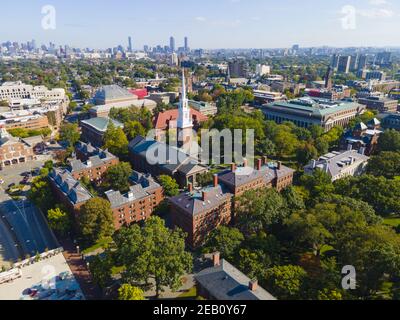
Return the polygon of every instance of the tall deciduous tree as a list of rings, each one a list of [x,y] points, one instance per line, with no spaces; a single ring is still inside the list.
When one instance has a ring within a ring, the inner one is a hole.
[[[47,216],[51,229],[63,236],[65,236],[71,229],[71,221],[69,216],[68,213],[63,211],[59,208],[54,208],[56,209],[51,209],[47,211]]]
[[[192,258],[191,254],[185,251],[185,243],[184,239],[185,235],[179,230],[170,230],[166,228],[163,220],[158,217],[151,217],[145,224],[143,228],[136,225],[129,228],[123,228],[113,237],[117,248],[115,253],[120,264],[126,267],[123,276],[124,283],[135,285],[148,285],[155,287],[157,298],[166,286],[174,289],[178,289],[181,285],[181,278],[186,272],[190,272],[192,268]]]
[[[100,198],[92,198],[83,205],[79,214],[78,219],[80,230],[82,235],[85,239],[89,241],[94,242],[103,238],[107,236],[111,236],[114,232],[113,215],[110,204],[107,200]]]
[[[112,188],[115,190],[122,192],[128,192],[130,184],[129,183],[129,178],[132,173],[132,168],[130,164],[126,162],[122,162],[118,164],[113,166],[112,166],[106,171],[105,176],[104,186],[108,188]]]
[[[74,145],[78,142],[80,138],[80,134],[78,126],[78,124],[74,123],[66,123],[68,124],[63,124],[60,129],[60,139],[61,141],[65,141],[67,143],[69,147],[74,147]]]
[[[179,186],[175,179],[169,176],[163,175],[162,175],[158,177],[158,179],[159,181],[164,190],[165,195],[168,196],[175,196],[179,194]]]
[[[118,156],[122,157],[126,157],[128,153],[128,145],[129,143],[127,138],[124,132],[120,127],[116,127],[111,121],[110,124],[105,134],[104,139],[104,149],[107,149],[112,153]]]
[[[241,244],[244,240],[244,236],[238,229],[222,226],[211,232],[207,238],[205,246],[205,251],[212,252],[219,251],[224,258],[228,260],[232,261],[233,256],[237,249]]]
[[[389,129],[391,130],[387,130],[380,135],[378,143],[378,149],[381,151],[385,151],[400,152],[400,132],[397,131],[393,129]]]

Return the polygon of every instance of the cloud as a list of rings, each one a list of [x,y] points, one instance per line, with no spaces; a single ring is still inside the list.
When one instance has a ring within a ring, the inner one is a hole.
[[[369,0],[369,4],[375,6],[387,5],[388,4],[387,0]]]
[[[372,9],[358,10],[357,11],[358,14],[363,17],[375,19],[376,18],[390,18],[394,16],[395,14],[396,13],[392,10],[383,8],[374,8],[376,9]],[[377,1],[379,0],[374,0]]]
[[[203,22],[207,20],[205,17],[199,16],[195,18],[196,21]]]

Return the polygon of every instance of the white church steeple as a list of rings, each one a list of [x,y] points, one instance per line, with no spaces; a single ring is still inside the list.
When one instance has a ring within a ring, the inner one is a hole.
[[[189,105],[188,100],[186,94],[186,84],[185,79],[184,68],[182,68],[182,87],[181,100],[179,106],[179,113],[178,117],[177,128],[180,129],[192,128],[193,126],[193,122],[191,118]]]

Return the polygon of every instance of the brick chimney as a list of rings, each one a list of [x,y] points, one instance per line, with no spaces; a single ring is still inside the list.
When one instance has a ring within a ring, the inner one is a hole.
[[[255,291],[257,290],[258,286],[258,282],[257,280],[253,280],[249,282],[249,290],[254,292]]]
[[[193,191],[193,185],[194,184],[190,183],[188,185],[188,190],[191,194]]]
[[[204,203],[207,199],[207,192],[206,191],[202,191],[202,200]]]
[[[237,164],[233,163],[231,165],[231,171],[234,172],[236,171],[236,165]]]
[[[262,167],[262,159],[258,159],[257,164],[257,170],[260,171]]]
[[[220,264],[220,252],[217,252],[213,253],[212,257],[213,259],[213,266],[219,266]]]
[[[263,162],[266,166],[268,163],[268,157],[267,156],[263,156]]]
[[[248,167],[248,160],[247,159],[243,159],[243,167]]]
[[[278,161],[278,164],[277,169],[280,170],[281,170],[282,166],[282,162],[280,161]]]
[[[217,187],[219,182],[219,179],[218,174],[214,174],[213,179],[213,183],[214,187]]]

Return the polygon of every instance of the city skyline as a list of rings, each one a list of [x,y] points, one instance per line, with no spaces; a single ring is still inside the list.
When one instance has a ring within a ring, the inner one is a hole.
[[[150,9],[147,2],[140,0],[131,1],[121,0],[114,1],[112,7],[104,1],[89,0],[84,2],[70,1],[66,3],[59,0],[55,0],[50,4],[40,0],[35,0],[24,4],[27,10],[19,11],[20,1],[3,4],[4,12],[18,12],[18,19],[12,14],[4,16],[0,23],[3,31],[0,42],[11,41],[25,42],[34,39],[39,43],[54,42],[61,45],[67,44],[76,47],[107,48],[122,45],[126,48],[128,36],[132,37],[134,49],[141,49],[145,46],[168,45],[171,35],[176,39],[176,48],[184,46],[184,38],[189,37],[189,47],[210,49],[227,48],[286,48],[298,43],[303,47],[333,46],[338,47],[358,47],[362,46],[391,47],[399,46],[395,39],[395,32],[400,28],[400,5],[384,0],[358,0],[348,1],[340,0],[333,3],[322,3],[312,0],[300,3],[290,0],[277,4],[269,0],[221,0],[217,2],[208,0],[197,3],[184,3],[179,0],[163,1],[155,0]],[[53,5],[56,11],[56,28],[46,30],[42,28],[42,6]]]

